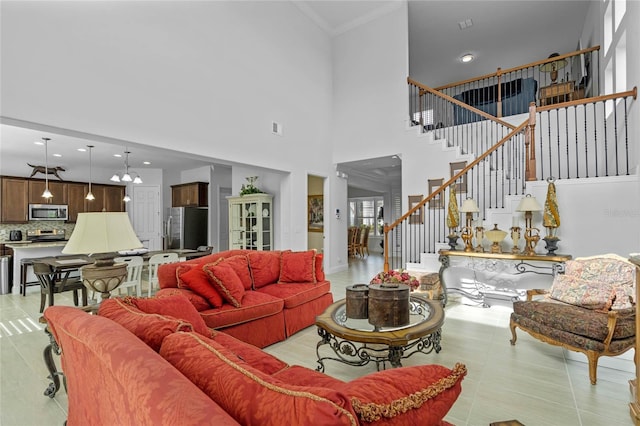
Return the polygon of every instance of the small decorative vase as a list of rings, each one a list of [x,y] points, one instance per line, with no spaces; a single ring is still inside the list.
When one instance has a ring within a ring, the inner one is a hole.
[[[486,238],[492,242],[491,253],[502,253],[502,249],[500,243],[503,241],[507,234],[507,232],[499,229],[497,224],[494,224],[494,228],[490,230],[485,232]]]
[[[542,239],[544,240],[546,245],[545,247],[547,250],[547,255],[550,256],[554,256],[555,252],[558,248],[558,244],[559,238],[555,237],[546,237]]]
[[[457,241],[459,237],[455,234],[451,234],[447,236],[447,238],[449,241],[448,243],[450,247],[451,251],[456,251]]]

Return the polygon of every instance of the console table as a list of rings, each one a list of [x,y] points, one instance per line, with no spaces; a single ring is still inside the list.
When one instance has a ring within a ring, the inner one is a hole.
[[[474,271],[480,271],[498,274],[518,275],[528,273],[542,274],[554,276],[558,273],[564,272],[564,266],[566,261],[570,260],[573,256],[560,254],[554,255],[530,255],[506,253],[471,252],[448,250],[439,250],[439,260],[441,264],[439,275],[443,293],[443,305],[447,303],[448,292],[457,292],[487,308],[485,299],[488,294],[498,294],[502,297],[515,301],[524,295],[511,286],[508,280],[501,280],[495,285],[491,286],[480,284],[471,289],[465,289],[461,287],[447,285],[444,278],[444,273],[451,265],[452,260],[459,261],[457,265]]]

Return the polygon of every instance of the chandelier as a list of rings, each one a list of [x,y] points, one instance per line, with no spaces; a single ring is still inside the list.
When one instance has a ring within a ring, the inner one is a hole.
[[[125,169],[123,174],[121,176],[117,173],[112,176],[110,180],[114,182],[131,182],[135,184],[139,184],[143,183],[142,179],[137,172],[133,171],[130,173],[129,169],[129,165],[128,156],[131,152],[127,150],[125,152]],[[135,178],[134,176],[133,179],[131,173],[135,174]]]

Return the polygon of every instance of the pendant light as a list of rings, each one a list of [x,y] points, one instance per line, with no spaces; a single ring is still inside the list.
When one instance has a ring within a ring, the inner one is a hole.
[[[89,149],[89,162],[90,160],[89,167],[89,190],[85,198],[86,200],[91,201],[95,200],[95,197],[92,192],[92,151],[93,145],[86,145]]]
[[[139,184],[144,183],[137,172],[132,172],[136,175],[133,179],[129,171],[129,167],[128,156],[131,152],[127,149],[125,152],[125,170],[124,174],[120,177],[116,172],[110,179],[111,181],[116,182],[132,182],[135,184]]]
[[[48,184],[48,142],[50,138],[43,137],[45,148],[45,189],[43,193],[42,192],[42,197],[46,199],[51,199],[53,196],[49,189]]]

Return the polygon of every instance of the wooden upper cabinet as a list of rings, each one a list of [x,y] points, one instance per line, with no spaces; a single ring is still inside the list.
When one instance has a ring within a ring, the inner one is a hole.
[[[27,179],[7,177],[1,177],[0,213],[0,222],[5,223],[28,223],[29,186]]]
[[[68,183],[67,186],[68,222],[76,222],[78,213],[85,212],[85,197],[88,192],[88,185],[83,183]]]
[[[67,183],[59,181],[49,181],[48,185],[53,197],[48,199],[43,198],[42,195],[46,187],[46,180],[29,180],[29,204],[67,204],[68,201],[67,196]]]
[[[188,183],[171,186],[172,190],[172,207],[208,207],[208,183],[204,182],[191,182],[193,183]]]
[[[112,212],[121,212],[125,211],[125,207],[123,199],[125,194],[125,186],[106,186],[104,189],[104,205],[105,211]]]

